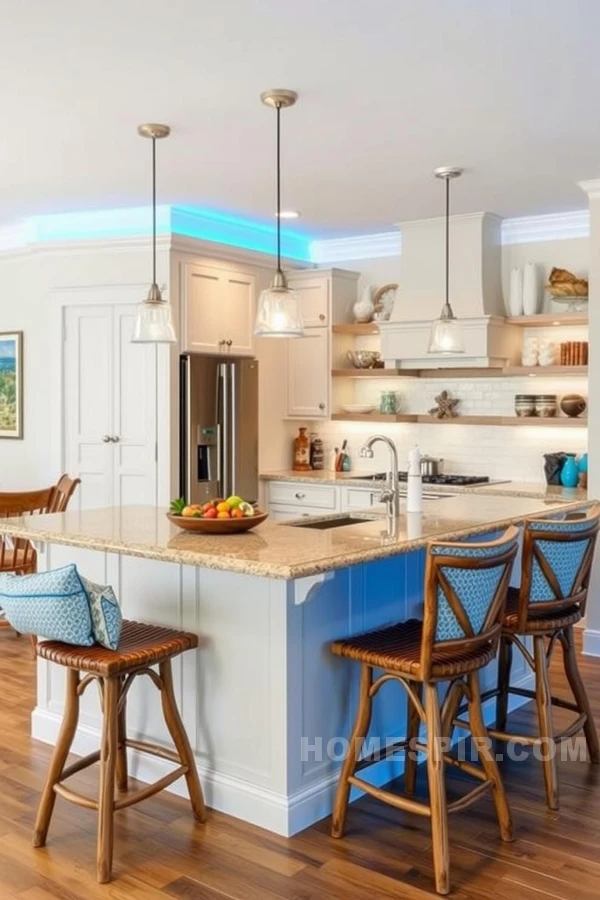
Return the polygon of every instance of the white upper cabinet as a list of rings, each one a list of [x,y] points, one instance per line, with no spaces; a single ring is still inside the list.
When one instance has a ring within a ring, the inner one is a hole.
[[[288,339],[288,416],[309,419],[327,418],[329,414],[330,370],[329,331],[325,328],[306,329],[304,338]]]
[[[321,277],[308,278],[304,277],[298,278],[291,276],[288,280],[288,285],[300,294],[301,313],[305,328],[314,327],[323,327],[328,325],[330,316],[329,301],[330,279]]]
[[[335,321],[350,321],[352,306],[356,299],[358,274],[338,269],[297,271],[288,274],[288,284],[301,295],[301,311],[306,337],[288,340],[287,405],[287,417],[314,420],[330,417],[331,373],[331,339],[330,324]]]
[[[182,312],[184,349],[193,352],[225,352],[241,355],[253,355],[253,333],[255,302],[255,275],[242,270],[187,263],[182,264]]]

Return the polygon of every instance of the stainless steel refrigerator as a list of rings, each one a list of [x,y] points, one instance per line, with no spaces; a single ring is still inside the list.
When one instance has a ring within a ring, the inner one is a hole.
[[[255,358],[187,353],[180,356],[180,494],[191,504],[202,503],[218,497],[225,498],[235,493],[250,502],[255,502],[258,496],[258,362]]]

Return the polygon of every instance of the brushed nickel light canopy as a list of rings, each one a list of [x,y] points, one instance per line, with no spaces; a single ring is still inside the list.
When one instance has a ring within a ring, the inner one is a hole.
[[[156,271],[156,141],[167,137],[171,133],[168,125],[153,123],[138,125],[138,134],[143,137],[152,140],[152,282],[146,299],[139,304],[132,338],[132,342],[139,343],[174,343],[176,339],[172,318],[170,304],[164,300],[157,282]]]
[[[294,91],[283,89],[274,89],[261,93],[261,100],[264,104],[276,110],[276,203],[277,267],[271,286],[267,289],[262,291],[258,301],[254,334],[260,337],[293,338],[302,337],[304,333],[300,309],[300,298],[297,292],[290,289],[281,267],[281,137],[280,122],[281,110],[292,106],[296,103],[298,95]]]
[[[434,169],[434,176],[445,181],[445,195],[446,199],[445,218],[445,301],[439,318],[432,322],[428,352],[443,355],[451,355],[464,352],[461,328],[452,308],[449,295],[450,249],[449,239],[450,225],[450,180],[462,176],[463,168],[445,166]]]

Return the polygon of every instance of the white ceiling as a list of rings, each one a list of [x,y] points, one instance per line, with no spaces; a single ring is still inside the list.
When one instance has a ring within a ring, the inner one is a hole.
[[[464,165],[469,171],[454,187],[454,212],[487,210],[506,216],[540,214],[585,206],[575,181],[600,176],[600,0],[46,0],[0,0],[2,31],[0,85],[3,137],[0,147],[0,223],[35,214],[144,204],[148,201],[150,147],[136,135],[136,124],[149,120],[171,124],[173,136],[159,145],[159,202],[189,204],[268,220],[273,210],[274,113],[261,105],[258,94],[270,86],[297,89],[299,105],[283,113],[284,207],[303,210],[298,227],[317,237],[386,230],[395,222],[441,213],[441,185],[430,176],[435,165]]]

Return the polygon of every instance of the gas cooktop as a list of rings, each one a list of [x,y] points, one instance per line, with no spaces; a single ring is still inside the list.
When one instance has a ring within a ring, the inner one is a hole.
[[[424,484],[444,485],[455,486],[465,486],[482,484],[486,484],[490,482],[489,476],[477,476],[469,475],[441,474],[439,475],[423,475],[422,480]],[[352,476],[357,479],[378,482],[387,480],[387,473],[376,473],[368,476],[358,475]],[[399,471],[398,476],[400,481],[407,481],[408,473],[405,471]]]

